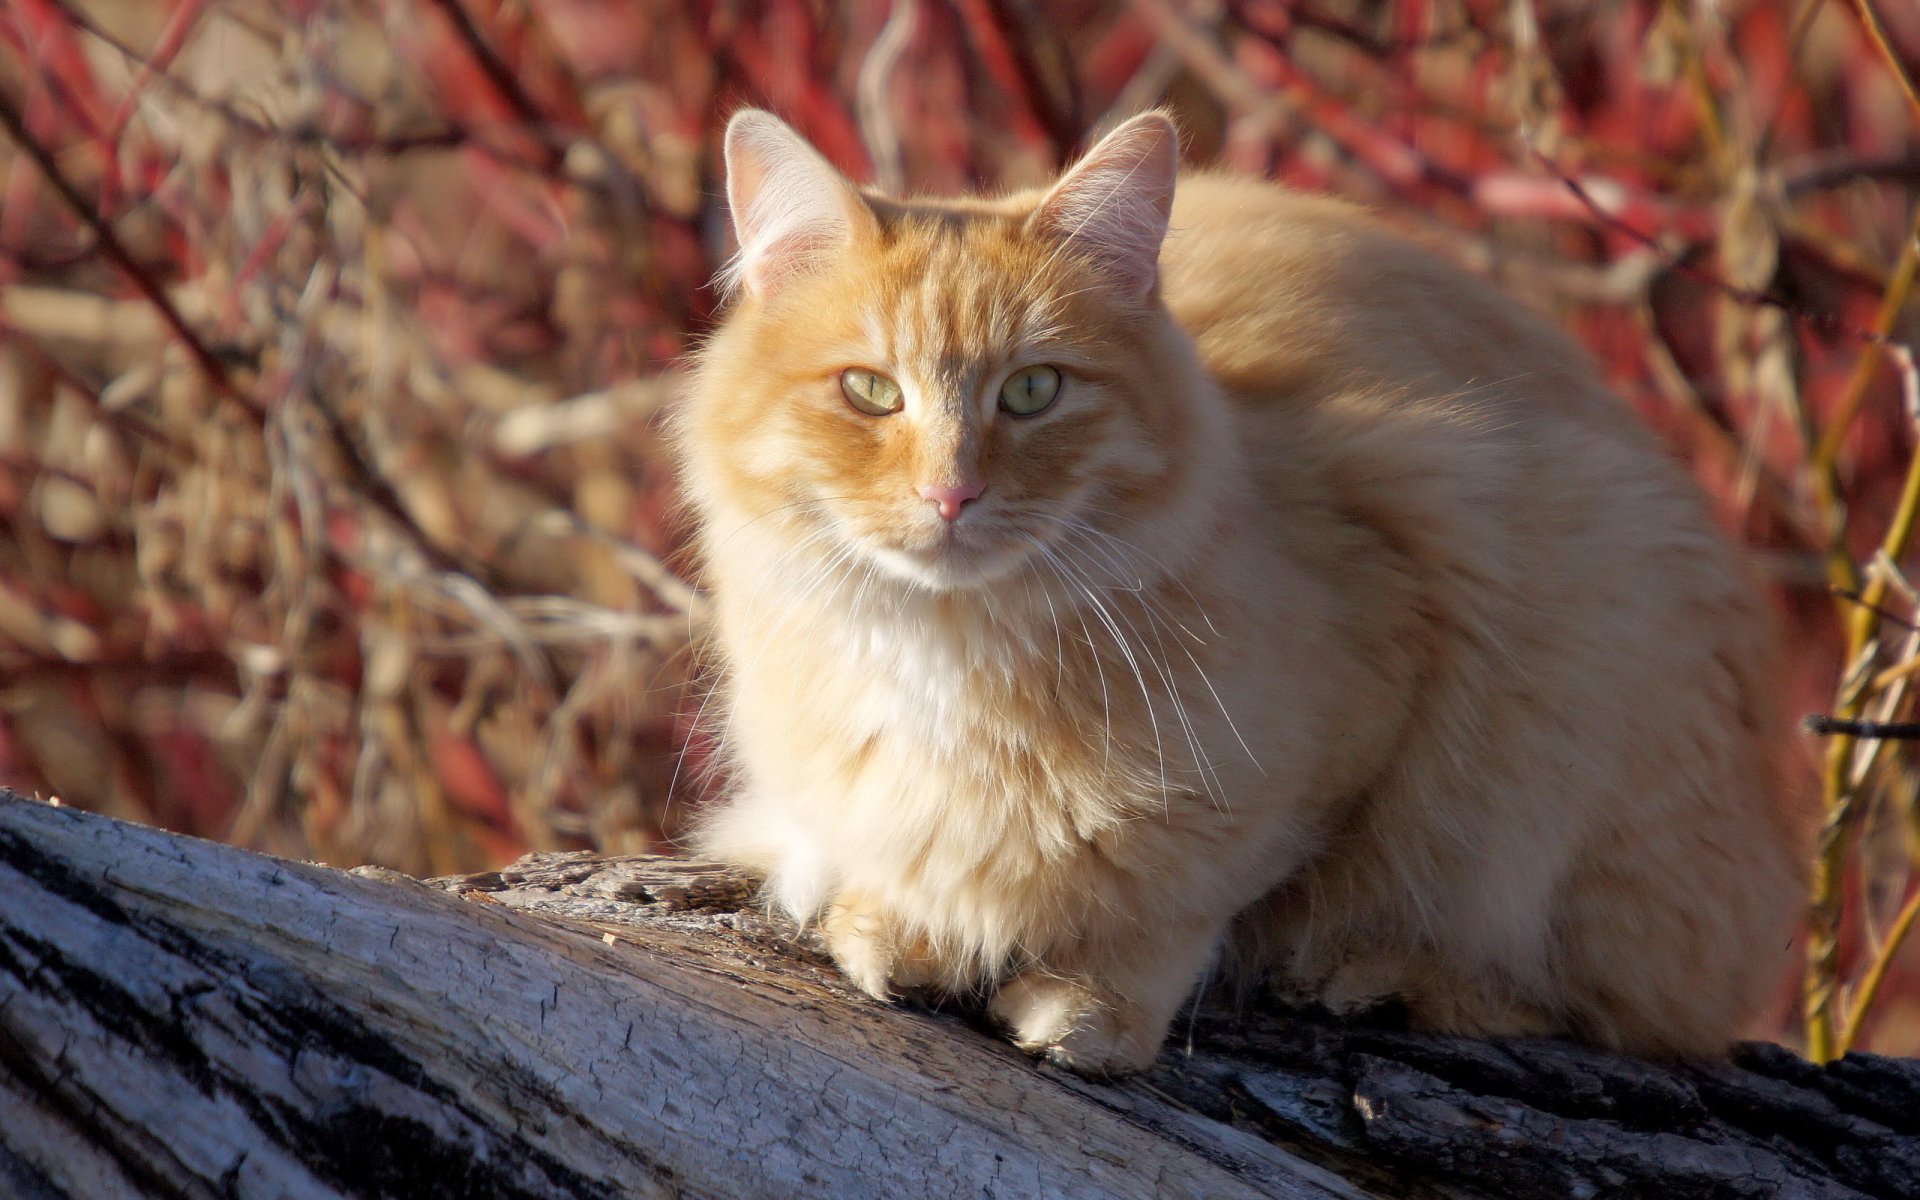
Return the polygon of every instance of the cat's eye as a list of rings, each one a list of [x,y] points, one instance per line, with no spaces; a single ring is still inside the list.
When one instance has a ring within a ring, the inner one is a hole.
[[[1000,389],[999,404],[1004,411],[1017,416],[1031,416],[1043,411],[1053,403],[1061,391],[1063,377],[1055,367],[1039,365],[1022,369],[1009,376]]]
[[[883,374],[860,368],[850,368],[841,372],[839,383],[842,394],[851,407],[866,415],[878,417],[897,413],[903,406],[903,394],[897,382]]]

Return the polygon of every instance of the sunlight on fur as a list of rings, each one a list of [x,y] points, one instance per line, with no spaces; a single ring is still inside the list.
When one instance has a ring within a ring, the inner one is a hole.
[[[1688,481],[1557,329],[1343,204],[1224,175],[1179,175],[1175,129],[1157,113],[1121,125],[1050,189],[996,199],[896,200],[858,191],[775,117],[748,110],[727,131],[728,188],[742,252],[727,277],[735,297],[677,417],[677,442],[715,612],[716,694],[708,707],[732,788],[701,834],[706,851],[765,875],[775,902],[821,929],[847,976],[877,998],[920,987],[981,994],[1018,1044],[1085,1072],[1131,1071],[1154,1060],[1174,1014],[1216,964],[1342,1010],[1399,999],[1418,1025],[1475,1034],[1562,1032],[1645,1054],[1718,1053],[1787,965],[1788,929],[1802,898],[1803,826],[1782,790],[1765,606]]]

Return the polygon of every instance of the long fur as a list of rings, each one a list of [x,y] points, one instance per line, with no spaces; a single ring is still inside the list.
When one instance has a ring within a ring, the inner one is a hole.
[[[765,873],[776,901],[822,929],[851,978],[877,996],[916,986],[987,990],[1016,1041],[1084,1070],[1145,1065],[1216,952],[1294,992],[1350,1007],[1398,997],[1421,1024],[1465,1032],[1562,1031],[1643,1053],[1719,1052],[1780,970],[1800,892],[1804,825],[1781,789],[1765,608],[1689,482],[1598,380],[1595,366],[1551,325],[1343,205],[1225,176],[1182,177],[1155,282],[1152,177],[1165,120],[1150,116],[1114,134],[1133,141],[1101,159],[1150,169],[1082,171],[1108,199],[1070,186],[994,200],[902,202],[868,195],[843,244],[785,266],[777,292],[743,292],[704,353],[677,434],[716,616],[721,733],[735,790],[703,829],[706,850]],[[1066,382],[1052,409],[1024,419],[995,410],[1000,380],[1034,362],[1057,366]],[[901,383],[905,409],[880,419],[850,409],[836,380],[848,366],[881,371]],[[925,481],[967,476],[986,489],[949,525],[917,491]],[[754,164],[757,177],[793,181],[806,174],[778,161]]]

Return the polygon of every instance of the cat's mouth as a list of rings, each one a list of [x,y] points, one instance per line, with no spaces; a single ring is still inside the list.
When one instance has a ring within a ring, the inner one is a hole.
[[[1021,542],[994,536],[985,523],[963,519],[913,531],[895,530],[872,549],[873,556],[890,575],[940,592],[988,586],[1020,568],[1027,555]]]

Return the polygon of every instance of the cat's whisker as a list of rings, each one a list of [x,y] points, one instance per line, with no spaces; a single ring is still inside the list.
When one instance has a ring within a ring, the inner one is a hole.
[[[1071,610],[1081,626],[1083,643],[1087,646],[1100,688],[1103,720],[1103,770],[1110,767],[1112,759],[1112,715],[1110,690],[1104,671],[1103,661],[1080,606],[1076,605]],[[1031,538],[1042,559],[1070,592],[1077,590],[1045,543],[1037,538]],[[1057,635],[1060,629],[1056,612],[1055,621]],[[1049,609],[1054,608],[1049,595]]]
[[[784,611],[797,611],[797,601],[816,593],[825,585],[842,583],[841,567],[857,553],[857,547],[843,542],[836,547],[833,553],[817,561],[799,578],[787,582],[780,588],[767,590],[755,598],[757,602],[749,608],[749,614],[759,613],[763,615]],[[783,578],[777,571],[774,577]]]
[[[669,814],[675,793],[688,756],[692,748],[694,735],[701,732],[706,713],[719,689],[717,683],[710,683],[705,692],[688,727],[686,739],[682,742],[665,795],[662,817],[663,823]],[[716,747],[719,741],[719,734],[715,732]]]
[[[788,577],[788,565],[834,534],[831,526],[820,526],[793,544],[783,548],[772,564],[773,569],[768,572],[767,579],[781,581],[783,586],[778,589],[759,588],[749,602],[748,615],[756,620],[767,612],[776,601],[784,600],[790,596],[804,594]],[[820,567],[817,561],[802,578],[810,578]]]
[[[1155,622],[1153,599],[1142,590],[1124,589],[1140,599],[1143,612],[1149,620],[1149,630],[1161,652],[1157,658],[1149,651],[1139,629],[1121,608],[1118,614],[1141,645],[1142,653],[1161,680],[1187,743],[1204,791],[1216,808],[1224,813],[1229,812],[1217,769],[1204,749],[1177,680],[1166,661],[1165,646]],[[1062,548],[1070,553],[1072,548],[1068,545]]]
[[[1171,669],[1162,632],[1173,633],[1161,606],[1152,596],[1141,593],[1142,608],[1160,655],[1157,668],[1166,683],[1170,697],[1187,737],[1208,795],[1218,809],[1231,815],[1217,767],[1200,742],[1196,725],[1187,706],[1185,697]],[[1182,644],[1181,650],[1219,704],[1218,695],[1195,656]],[[1222,705],[1221,710],[1230,727],[1234,724]],[[1235,728],[1234,732],[1243,749],[1248,749]]]
[[[1131,541],[1111,532],[1072,517],[1056,518],[1069,527],[1109,541],[1132,553],[1139,555],[1161,571],[1161,578],[1176,588],[1187,598],[1210,632],[1216,637],[1221,636],[1210,615],[1179,574],[1158,558]],[[1140,520],[1099,507],[1087,506],[1084,511],[1137,527],[1143,524]],[[1185,631],[1198,642],[1203,640],[1191,631]]]
[[[792,611],[795,607],[794,602],[810,594],[814,589],[817,580],[831,572],[852,550],[843,543],[828,557],[819,561],[797,580],[786,583],[776,591],[766,593],[761,598],[765,602],[762,611]],[[798,677],[790,681],[789,704],[798,703]],[[780,607],[773,607],[776,601]]]
[[[1104,660],[1096,643],[1082,607],[1076,604],[1070,610],[1080,625],[1082,633],[1081,642],[1087,647],[1089,656],[1094,665],[1101,693],[1103,724],[1103,769],[1111,765],[1113,753],[1112,712],[1110,688],[1104,671]],[[1070,594],[1079,590],[1043,546],[1041,550],[1050,568]]]
[[[715,544],[716,551],[723,548],[741,533],[762,521],[797,508],[817,505],[823,502],[858,502],[860,497],[849,495],[819,495],[772,507],[737,525]]]
[[[1265,770],[1243,736],[1210,677],[1190,648],[1174,635],[1174,641],[1208,690],[1234,738],[1255,768],[1265,775]],[[1205,646],[1206,642],[1171,614],[1161,600],[1143,588],[1139,592],[1143,608],[1150,620],[1165,628],[1170,637],[1176,630],[1199,645]],[[1060,522],[1077,532],[1097,537],[1117,548],[1117,553],[1123,556],[1129,552],[1145,554],[1138,547],[1085,523],[1062,517]],[[1199,609],[1197,599],[1174,576],[1168,575],[1164,581],[1177,584],[1204,618],[1204,611]],[[1114,561],[1116,551],[1098,546],[1088,546],[1110,562]],[[1164,655],[1165,642],[1160,643]]]
[[[1138,597],[1144,608],[1166,626],[1169,634],[1176,630],[1203,646],[1205,641],[1188,628],[1168,608],[1164,600],[1148,585],[1143,576],[1127,558],[1130,553],[1142,553],[1130,544],[1072,518],[1055,518],[1068,532],[1094,536],[1111,543],[1111,547],[1089,543],[1080,548],[1098,555],[1113,579],[1115,588]],[[1155,580],[1154,586],[1169,584],[1179,587],[1198,610],[1198,600],[1171,574]],[[1062,549],[1071,548],[1074,544],[1071,536],[1062,543]]]
[[[1170,788],[1168,784],[1165,752],[1157,711],[1153,703],[1152,691],[1139,660],[1144,654],[1144,647],[1139,657],[1100,595],[1098,587],[1086,579],[1070,559],[1055,558],[1056,562],[1067,571],[1091,604],[1098,619],[1105,626],[1135,677],[1145,704],[1153,738],[1155,755],[1159,768],[1163,807],[1170,808]],[[1049,557],[1054,558],[1053,550],[1048,550]]]
[[[1182,645],[1181,649],[1192,665],[1195,672],[1206,687],[1227,726],[1249,761],[1262,776],[1267,775],[1266,770],[1242,734],[1209,675],[1190,650]]]
[[[856,611],[861,610],[871,587],[878,574],[878,564],[869,557],[866,563],[852,600],[849,607]]]
[[[1083,548],[1099,556],[1099,564],[1089,563],[1089,566],[1104,565],[1111,588],[1146,597],[1148,585],[1143,573],[1130,569],[1131,565],[1105,547],[1089,542]]]
[[[1050,619],[1055,635],[1056,677],[1054,683],[1056,694],[1061,688],[1065,679],[1066,659],[1063,636],[1058,615],[1050,592],[1043,584],[1040,594],[1046,603]],[[1029,610],[1033,607],[1032,597],[1033,591],[1031,574],[1023,574],[1022,578]],[[1029,534],[1029,540],[1033,540]]]

